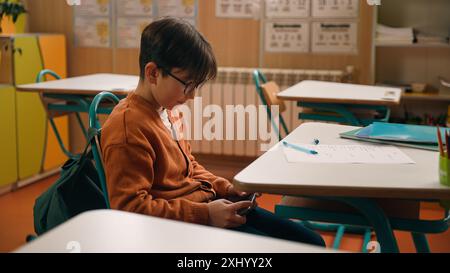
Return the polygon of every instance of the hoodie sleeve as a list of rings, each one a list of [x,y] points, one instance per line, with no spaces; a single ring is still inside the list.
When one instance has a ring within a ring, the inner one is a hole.
[[[125,143],[106,146],[103,154],[103,158],[109,197],[111,208],[154,216],[194,223],[207,225],[209,220],[208,208],[206,203],[197,203],[181,198],[169,200],[154,198],[150,193],[153,184],[154,176],[153,162],[155,158],[155,154],[153,150],[149,150],[134,144]],[[215,182],[218,186],[222,182]]]

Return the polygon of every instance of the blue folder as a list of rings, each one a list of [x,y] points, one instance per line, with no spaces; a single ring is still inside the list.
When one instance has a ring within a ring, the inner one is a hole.
[[[436,127],[432,126],[402,124],[376,122],[366,127],[339,134],[341,137],[356,140],[385,144],[403,146],[422,149],[435,151],[439,151],[437,137],[437,131]],[[440,128],[442,136],[445,137],[445,131],[450,130],[447,128]]]
[[[436,127],[432,126],[401,124],[392,123],[374,122],[374,123],[360,130],[356,135],[357,137],[393,141],[413,143],[430,144],[436,144],[436,146],[438,142],[437,137],[437,131]],[[446,128],[440,128],[442,137],[445,137],[445,132],[449,130]]]

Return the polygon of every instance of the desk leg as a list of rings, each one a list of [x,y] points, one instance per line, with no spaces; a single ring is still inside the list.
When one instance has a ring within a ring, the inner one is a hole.
[[[420,253],[430,253],[430,250],[428,242],[426,238],[426,235],[422,233],[418,233],[412,232],[411,233],[417,252]]]
[[[51,95],[43,94],[43,99],[54,99],[66,101],[67,103],[62,104],[56,103],[49,103],[45,104],[47,109],[48,119],[54,132],[60,147],[66,156],[70,158],[75,159],[80,156],[73,154],[67,150],[63,143],[58,130],[54,122],[51,112],[63,112],[69,114],[74,112],[79,123],[80,127],[82,131],[85,136],[86,140],[88,140],[87,131],[83,123],[79,114],[81,112],[87,112],[89,108],[89,101],[88,101],[82,97],[80,97],[73,95]],[[75,103],[73,104],[67,104],[69,103]]]
[[[51,103],[47,103],[47,112],[53,112],[51,111],[60,112],[73,113],[75,114],[80,127],[87,141],[88,139],[88,132],[81,118],[80,113],[88,113],[92,98],[84,96],[73,95],[55,94],[44,94],[43,97],[53,99],[61,100],[66,102],[65,104]],[[49,120],[60,146],[62,150],[68,157],[74,159],[79,157],[71,153],[65,148],[61,140],[60,135],[56,126],[53,120],[49,114]],[[98,109],[98,113],[106,114],[110,114],[112,110],[112,107],[101,107]]]
[[[61,149],[62,149],[63,153],[69,158],[76,159],[77,157],[77,155],[75,155],[68,151],[65,147],[58,130],[54,121],[52,117],[48,117],[48,119],[56,137]]]
[[[399,249],[392,229],[389,221],[383,211],[376,202],[368,199],[352,198],[337,198],[336,196],[335,200],[339,200],[353,207],[362,213],[368,220],[372,225],[376,234],[379,243],[381,248],[381,252],[386,253],[398,253]]]
[[[75,112],[76,117],[80,127],[86,139],[87,141],[88,139],[88,134],[87,130],[84,125],[80,115],[79,112]]]

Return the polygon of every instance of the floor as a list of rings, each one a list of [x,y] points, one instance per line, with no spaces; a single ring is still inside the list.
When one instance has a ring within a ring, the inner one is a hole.
[[[4,209],[0,210],[0,252],[6,252],[11,251],[24,244],[26,236],[34,233],[33,222],[33,210],[34,200],[52,184],[59,176],[53,176],[12,192],[0,196],[0,207],[9,209]],[[226,158],[215,156],[198,156],[197,160],[213,173],[231,179],[238,172],[254,160],[254,158]],[[447,232],[440,234],[427,235],[432,252],[445,252],[450,253],[450,229]],[[346,234],[343,239],[341,245],[341,249],[349,251],[361,251],[362,240],[360,236]],[[443,215],[443,211],[437,206],[433,204],[425,203],[421,205],[421,218],[426,219],[438,219]],[[410,234],[405,232],[395,232],[401,252],[416,252]],[[281,196],[265,194],[258,199],[259,206],[272,211],[275,205],[280,201]],[[327,246],[331,246],[335,236],[331,233],[322,233],[321,234],[325,239]]]

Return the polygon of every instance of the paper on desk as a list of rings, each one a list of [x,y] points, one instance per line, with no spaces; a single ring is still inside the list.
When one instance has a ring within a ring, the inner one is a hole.
[[[375,164],[415,164],[415,162],[399,149],[393,146],[356,145],[316,145],[293,143],[303,147],[317,151],[317,155],[308,154],[288,147],[283,147],[283,151],[286,157],[288,162],[325,163],[343,163],[366,164],[372,163]]]

